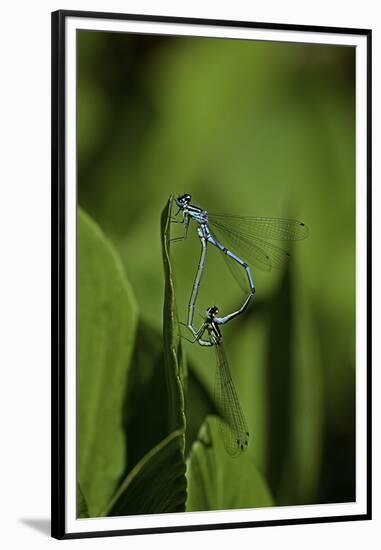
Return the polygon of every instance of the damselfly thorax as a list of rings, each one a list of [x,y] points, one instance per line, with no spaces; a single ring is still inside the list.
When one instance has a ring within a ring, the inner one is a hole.
[[[215,321],[207,321],[206,326],[210,340],[213,345],[218,345],[221,343],[222,339],[222,335],[218,325]]]
[[[190,205],[183,209],[183,216],[185,215],[184,214],[188,213],[190,217],[200,224],[207,224],[208,222],[208,212],[196,206]]]

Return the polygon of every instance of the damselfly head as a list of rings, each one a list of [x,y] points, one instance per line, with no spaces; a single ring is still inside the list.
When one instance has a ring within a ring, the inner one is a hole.
[[[191,195],[189,194],[185,194],[178,196],[176,199],[176,204],[181,208],[183,208],[185,206],[190,204],[191,200]]]
[[[207,318],[212,320],[218,312],[219,311],[217,306],[213,306],[208,308],[207,309]]]

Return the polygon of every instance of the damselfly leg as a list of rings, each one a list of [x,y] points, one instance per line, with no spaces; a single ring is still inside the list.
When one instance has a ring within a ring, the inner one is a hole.
[[[171,214],[170,217],[170,223],[176,224],[180,224],[184,226],[184,232],[182,236],[175,237],[168,240],[171,242],[176,242],[183,241],[187,239],[188,232],[190,219],[189,215],[185,212],[183,213],[183,217],[181,221],[176,218],[181,210],[180,207],[177,212],[173,215],[175,216],[174,218]]]
[[[188,327],[191,332],[195,337],[196,333],[193,325],[194,319],[194,313],[199,292],[200,291],[201,281],[204,273],[206,261],[207,243],[205,238],[198,227],[198,233],[200,238],[201,246],[201,253],[200,257],[197,271],[195,279],[193,285],[191,296],[188,305]]]

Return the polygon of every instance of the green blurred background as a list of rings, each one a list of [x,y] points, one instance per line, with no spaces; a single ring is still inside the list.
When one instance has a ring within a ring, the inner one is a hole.
[[[163,278],[160,237],[160,214],[170,194],[191,193],[194,203],[212,212],[260,216],[293,217],[303,220],[312,230],[309,239],[293,244],[291,261],[285,271],[254,272],[257,294],[249,312],[223,330],[233,377],[253,437],[248,451],[269,484],[277,505],[355,501],[355,125],[354,48],[220,39],[173,37],[78,31],[78,203],[95,220],[119,252],[138,304],[141,319],[156,332],[162,328]],[[224,313],[239,305],[244,296],[216,251],[208,250],[207,272],[199,302],[199,312],[216,303]],[[201,250],[192,226],[189,241],[171,246],[179,317],[186,320],[186,307]],[[202,422],[204,412],[192,392],[192,379],[212,395],[215,353],[185,342],[190,371],[188,413]],[[174,236],[180,228],[172,226]]]

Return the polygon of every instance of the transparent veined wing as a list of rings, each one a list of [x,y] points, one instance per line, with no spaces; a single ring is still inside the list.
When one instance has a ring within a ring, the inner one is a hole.
[[[247,449],[249,437],[248,429],[238,398],[231,375],[224,347],[222,342],[215,345],[216,359],[215,398],[218,411],[219,410],[221,418],[220,426],[224,445],[227,452],[230,456],[234,457],[238,456]]]
[[[209,213],[208,218],[209,222],[218,225],[222,228],[227,228],[229,230],[247,237],[268,239],[272,240],[291,241],[305,239],[309,234],[309,229],[304,223],[298,220],[267,217],[247,217],[243,216]]]
[[[234,278],[239,286],[243,293],[246,294],[250,291],[250,286],[245,270],[234,260],[225,254],[221,254],[225,264],[228,268]]]
[[[266,241],[263,237],[267,235],[267,239],[290,241],[308,237],[309,231],[306,225],[296,220],[272,218],[246,218],[235,216],[215,215],[211,214],[209,218],[209,226],[212,232],[219,241],[247,263],[266,271],[270,271],[274,267],[282,267],[290,256],[289,252],[274,243]]]
[[[287,251],[272,243],[264,241],[262,238],[249,236],[237,233],[229,228],[213,222],[209,224],[211,232],[219,241],[220,243],[247,263],[252,266],[269,272],[274,267],[282,267],[287,260],[289,259],[290,255]]]

